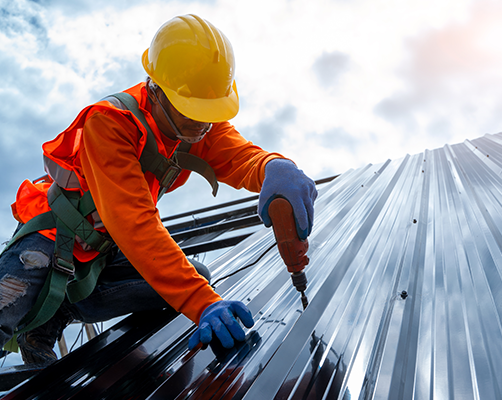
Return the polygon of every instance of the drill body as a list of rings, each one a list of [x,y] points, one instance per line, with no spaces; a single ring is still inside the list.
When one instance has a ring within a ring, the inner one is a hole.
[[[304,293],[307,286],[307,281],[304,269],[309,260],[306,254],[308,249],[308,240],[300,240],[297,233],[295,220],[291,204],[285,198],[276,198],[270,204],[268,210],[277,244],[279,252],[290,273],[294,287],[301,293],[302,304],[304,309],[308,306],[308,300]]]

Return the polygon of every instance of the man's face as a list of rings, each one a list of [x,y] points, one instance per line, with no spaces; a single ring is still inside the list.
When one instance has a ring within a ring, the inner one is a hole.
[[[182,135],[188,137],[198,137],[207,131],[210,127],[210,123],[196,121],[184,116],[174,108],[160,88],[156,89],[155,94],[158,96],[153,95],[153,89],[151,89],[147,84],[147,90],[151,91],[153,96],[149,96],[152,101],[152,114],[161,132],[171,139],[174,140],[178,140],[175,132],[163,112],[162,106]]]

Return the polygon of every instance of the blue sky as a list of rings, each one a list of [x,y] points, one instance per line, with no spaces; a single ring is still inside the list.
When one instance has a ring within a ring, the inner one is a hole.
[[[0,242],[7,240],[16,224],[9,211],[20,181],[43,175],[41,144],[53,138],[69,124],[82,108],[109,94],[132,86],[145,78],[140,59],[156,31],[164,22],[177,15],[194,13],[210,21],[224,32],[233,45],[236,57],[236,76],[241,102],[240,113],[232,122],[245,137],[270,151],[278,151],[294,160],[311,178],[318,179],[371,163],[377,163],[468,139],[502,131],[501,115],[502,49],[500,45],[502,12],[502,2],[491,0],[408,0],[402,3],[392,0],[272,1],[255,0],[173,1],[55,1],[0,0],[0,167],[2,171],[0,194]],[[217,199],[212,199],[209,188],[203,178],[193,177],[188,185],[163,199],[159,207],[162,217],[248,195],[223,186]]]

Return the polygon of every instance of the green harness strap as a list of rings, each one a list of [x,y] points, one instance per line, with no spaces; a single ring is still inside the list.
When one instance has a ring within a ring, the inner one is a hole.
[[[218,189],[218,183],[214,171],[206,161],[198,157],[188,153],[190,149],[190,144],[182,143],[177,150],[171,159],[166,157],[159,153],[157,144],[154,135],[143,114],[139,109],[136,99],[130,94],[124,92],[120,92],[107,97],[113,97],[119,100],[141,123],[145,128],[147,132],[147,139],[145,147],[140,157],[143,172],[150,171],[157,177],[163,190],[159,197],[168,189],[170,185],[181,171],[177,171],[176,176],[173,176],[177,167],[195,172],[201,175],[208,181],[212,188],[213,196],[216,196]]]
[[[23,236],[42,230],[56,228],[56,235],[54,261],[38,298],[31,310],[23,319],[16,330],[16,335],[33,329],[47,322],[55,313],[62,303],[66,294],[72,304],[85,298],[94,290],[99,274],[106,264],[106,257],[112,247],[113,242],[96,231],[85,217],[94,211],[95,207],[90,192],[86,192],[81,198],[78,192],[61,189],[57,184],[53,184],[48,191],[48,201],[52,211],[38,215],[22,226],[3,251],[4,251]],[[75,270],[73,259],[73,250],[75,235],[79,237],[95,250],[102,253],[92,261]],[[74,278],[68,282],[70,277]]]

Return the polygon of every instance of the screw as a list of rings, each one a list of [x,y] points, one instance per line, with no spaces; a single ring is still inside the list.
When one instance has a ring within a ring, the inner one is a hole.
[[[403,290],[400,295],[400,296],[402,299],[406,299],[408,296],[408,294],[406,290]]]

